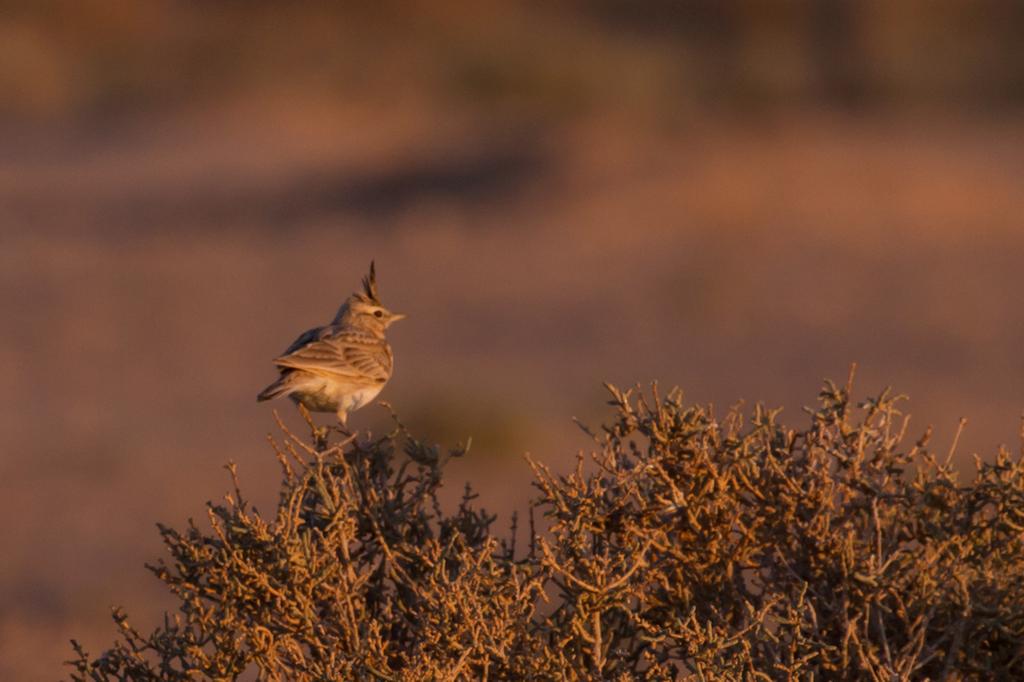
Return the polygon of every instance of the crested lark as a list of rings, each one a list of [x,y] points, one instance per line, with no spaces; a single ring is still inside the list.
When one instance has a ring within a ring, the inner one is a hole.
[[[286,395],[311,411],[335,412],[343,426],[347,425],[348,413],[362,407],[379,394],[393,373],[393,352],[385,338],[385,331],[392,323],[406,316],[389,311],[382,305],[377,294],[374,265],[371,261],[369,276],[363,278],[363,291],[351,295],[341,307],[331,324],[311,329],[299,336],[274,363],[280,371],[280,377],[257,396],[259,402]]]

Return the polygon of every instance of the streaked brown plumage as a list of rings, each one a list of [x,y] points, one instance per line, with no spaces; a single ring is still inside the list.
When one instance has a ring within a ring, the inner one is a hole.
[[[348,413],[362,407],[378,395],[392,375],[394,362],[392,350],[385,338],[385,331],[392,323],[405,317],[390,311],[382,305],[377,293],[374,265],[371,261],[369,275],[363,279],[363,291],[352,294],[341,307],[331,324],[306,331],[296,339],[274,363],[279,368],[280,377],[257,396],[258,401],[287,396],[312,411],[335,412],[342,424],[346,426]]]

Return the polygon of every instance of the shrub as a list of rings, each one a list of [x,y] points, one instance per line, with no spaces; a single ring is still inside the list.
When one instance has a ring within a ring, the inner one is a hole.
[[[209,531],[192,524],[183,532],[159,526],[172,560],[149,567],[180,599],[180,608],[149,636],[134,630],[119,609],[114,615],[121,639],[95,659],[76,645],[73,680],[232,679],[247,671],[264,679],[446,679],[825,679],[848,680],[1024,678],[1024,463],[1002,449],[991,464],[978,461],[972,482],[961,483],[949,460],[928,449],[928,436],[908,443],[906,421],[889,391],[853,407],[848,388],[827,384],[803,431],[781,425],[777,411],[757,407],[749,419],[733,410],[720,421],[709,408],[685,405],[679,392],[643,394],[609,387],[615,417],[595,435],[597,450],[563,477],[532,460],[538,492],[530,513],[530,543],[517,549],[514,527],[506,539],[496,539],[492,521],[468,488],[455,512],[446,514],[437,501],[445,460],[453,454],[414,440],[401,428],[382,438],[310,445],[285,430],[284,444],[274,446],[284,474],[275,518],[263,518],[247,504],[237,484],[225,504],[209,506]],[[534,528],[534,510],[545,520]]]

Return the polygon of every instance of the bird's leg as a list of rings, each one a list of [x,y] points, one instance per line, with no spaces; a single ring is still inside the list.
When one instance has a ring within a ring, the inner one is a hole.
[[[337,412],[337,416],[340,424],[339,431],[346,436],[351,436],[352,434],[349,430],[347,426],[347,419],[348,411],[345,409],[339,409]]]
[[[322,452],[327,449],[329,429],[327,426],[317,426],[313,428],[312,434],[314,438],[314,447],[317,452]]]
[[[329,427],[320,427],[316,425],[308,409],[300,402],[296,404],[299,412],[310,428],[314,443],[314,447],[317,452],[322,452],[327,448]]]

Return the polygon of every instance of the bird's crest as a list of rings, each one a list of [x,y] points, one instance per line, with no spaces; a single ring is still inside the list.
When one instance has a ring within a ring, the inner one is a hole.
[[[375,263],[371,260],[369,274],[363,278],[362,282],[363,286],[363,293],[359,295],[366,302],[378,305],[381,304],[377,291],[375,273]]]

